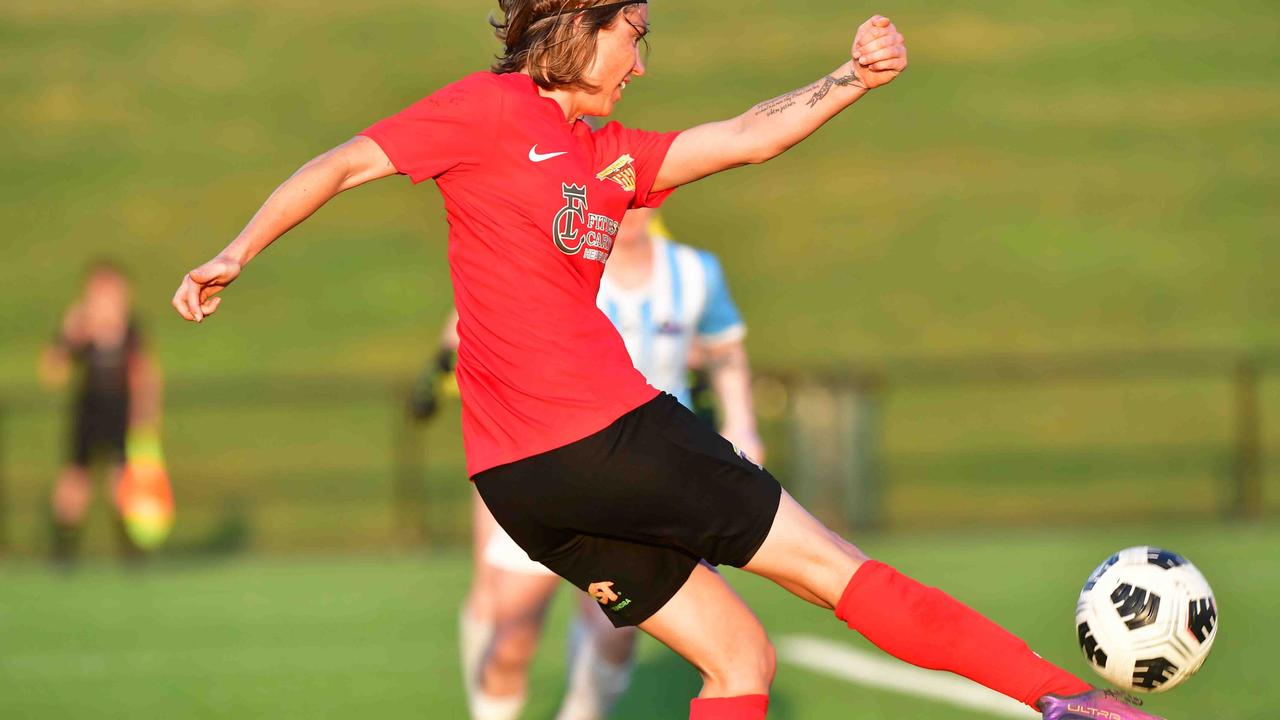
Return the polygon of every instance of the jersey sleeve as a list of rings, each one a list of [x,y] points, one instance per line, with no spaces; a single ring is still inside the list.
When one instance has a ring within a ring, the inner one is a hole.
[[[399,173],[406,175],[415,183],[439,176],[459,165],[480,163],[492,145],[501,101],[495,85],[486,73],[478,73],[446,86],[399,112],[375,123],[358,134],[375,140]]]
[[[669,150],[679,132],[656,132],[626,128],[616,122],[611,122],[597,132],[596,154],[598,163],[603,166],[625,155],[631,156],[635,170],[635,194],[629,207],[659,207],[676,188],[671,188],[657,193],[651,192],[654,183]]]
[[[719,263],[715,256],[709,252],[699,251],[698,254],[705,277],[707,293],[705,308],[698,320],[697,333],[700,340],[705,343],[711,344],[740,340],[746,335],[746,328],[739,312],[731,297]]]

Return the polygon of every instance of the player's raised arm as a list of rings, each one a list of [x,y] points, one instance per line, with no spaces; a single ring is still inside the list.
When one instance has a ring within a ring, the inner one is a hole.
[[[340,192],[398,172],[381,147],[368,137],[357,136],[306,163],[275,190],[236,238],[213,259],[187,273],[172,299],[172,305],[185,319],[197,322],[216,311],[221,299],[215,296],[236,278],[245,264],[278,238],[308,217]]]
[[[888,18],[876,15],[858,27],[852,47],[852,59],[831,73],[808,85],[759,104],[733,119],[696,126],[680,134],[670,148],[654,183],[655,192],[689,183],[720,171],[748,164],[762,163],[780,154],[810,135],[828,120],[856,101],[870,90],[892,81],[908,64],[903,37]]]

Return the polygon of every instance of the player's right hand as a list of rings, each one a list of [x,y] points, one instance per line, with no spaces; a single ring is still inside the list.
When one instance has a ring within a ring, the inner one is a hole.
[[[206,317],[214,313],[222,300],[215,295],[236,279],[242,268],[242,264],[234,259],[220,255],[187,273],[173,297],[172,304],[176,311],[185,319],[199,323]]]
[[[904,38],[889,19],[880,15],[875,15],[858,28],[852,49],[855,72],[863,84],[869,89],[884,85],[892,81],[907,67],[908,61]]]

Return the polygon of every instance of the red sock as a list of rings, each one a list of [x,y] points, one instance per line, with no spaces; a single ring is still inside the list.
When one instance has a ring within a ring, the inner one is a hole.
[[[1087,683],[1043,659],[1029,649],[1025,642],[938,589],[925,586],[882,563],[870,560],[861,566],[849,582],[836,608],[836,616],[884,651],[917,666],[956,673],[1033,707],[1045,694],[1072,695],[1092,690]]]
[[[763,720],[766,716],[769,700],[767,695],[746,695],[721,698],[696,698],[690,701],[690,720]]]

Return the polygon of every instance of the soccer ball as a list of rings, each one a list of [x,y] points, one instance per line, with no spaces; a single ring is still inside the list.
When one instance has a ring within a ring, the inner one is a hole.
[[[1201,668],[1217,635],[1217,609],[1212,590],[1200,572],[1183,557],[1165,550],[1146,546],[1126,548],[1108,557],[1088,578],[1080,594],[1076,612],[1078,642],[1092,668],[1117,687],[1140,692],[1163,692],[1183,682]]]

